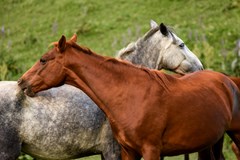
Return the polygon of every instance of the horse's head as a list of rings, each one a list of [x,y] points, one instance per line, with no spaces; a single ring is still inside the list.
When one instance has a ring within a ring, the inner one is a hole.
[[[168,28],[162,23],[161,23],[159,29],[162,35],[162,39],[160,44],[162,49],[162,54],[159,61],[163,61],[161,65],[161,62],[157,63],[159,64],[157,69],[162,69],[160,68],[168,69],[172,70],[178,73],[182,73],[183,74],[188,72],[192,72],[203,69],[203,66],[200,61],[195,54],[191,52],[182,40],[175,34],[168,30]],[[155,26],[157,25],[152,24],[151,27]],[[154,23],[154,21],[150,22]]]
[[[195,54],[192,53],[181,39],[177,35],[172,32],[162,23],[159,26],[155,21],[151,20],[150,24],[151,28],[149,32],[146,33],[144,37],[137,41],[136,44],[131,44],[130,47],[120,51],[118,56],[122,59],[129,60],[136,64],[144,65],[144,66],[155,69],[166,69],[171,70],[175,72],[183,74],[186,73],[204,69],[200,61]]]
[[[57,42],[53,43],[54,47],[51,49],[40,58],[40,60],[35,63],[18,81],[18,84],[25,93],[30,96],[34,96],[37,92],[47,89],[51,87],[56,87],[61,85],[64,83],[66,75],[65,71],[66,72],[64,65],[65,61],[64,56],[68,53],[66,53],[71,43],[75,43],[77,39],[76,35],[75,35],[68,41],[67,42],[65,36],[62,36],[60,40]]]

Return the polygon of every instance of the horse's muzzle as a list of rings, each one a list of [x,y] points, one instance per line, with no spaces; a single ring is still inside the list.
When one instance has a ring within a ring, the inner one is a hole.
[[[31,87],[28,82],[21,78],[17,81],[18,83],[18,85],[25,94],[31,97],[35,96],[35,94],[32,90]]]

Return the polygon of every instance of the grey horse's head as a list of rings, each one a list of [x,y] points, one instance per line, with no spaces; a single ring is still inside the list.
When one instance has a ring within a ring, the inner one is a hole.
[[[151,20],[150,24],[151,28],[143,37],[139,39],[135,42],[131,43],[125,48],[118,52],[117,57],[121,59],[127,60],[133,63],[145,66],[149,68],[156,69],[164,69],[171,70],[175,72],[183,74],[185,73],[192,72],[203,69],[203,66],[200,61],[195,54],[190,51],[183,41],[177,35],[170,31],[168,27],[166,27],[162,22],[159,26],[155,21]]]

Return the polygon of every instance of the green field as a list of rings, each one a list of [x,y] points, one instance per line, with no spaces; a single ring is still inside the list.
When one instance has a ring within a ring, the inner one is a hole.
[[[141,0],[106,0],[102,1],[98,0],[39,0],[0,0],[0,7],[0,80],[17,80],[33,63],[39,59],[42,54],[48,50],[48,47],[51,42],[58,41],[62,34],[66,35],[69,39],[76,32],[78,36],[78,43],[88,47],[97,52],[103,55],[114,56],[116,52],[148,31],[150,19],[173,27],[178,36],[184,40],[186,44],[201,60],[206,68],[226,73],[231,75],[240,76],[240,0]],[[229,147],[229,140],[227,140],[224,151],[227,159],[235,159]],[[98,156],[91,158],[85,160],[100,159]],[[181,156],[173,159],[184,159]]]

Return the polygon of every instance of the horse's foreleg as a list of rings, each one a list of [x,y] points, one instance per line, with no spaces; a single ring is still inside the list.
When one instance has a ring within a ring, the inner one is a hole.
[[[223,147],[224,135],[220,140],[219,139],[215,145],[210,148],[208,148],[202,151],[198,152],[198,160],[212,159],[217,160],[225,160],[224,156],[222,152]]]
[[[120,146],[113,137],[109,137],[109,141],[107,142],[110,142],[106,145],[107,144],[103,144],[101,158],[103,160],[121,160],[121,153],[120,153],[121,151]]]
[[[143,156],[143,159],[146,160],[159,160],[160,158],[160,149],[156,147],[152,146],[147,146],[143,148],[143,154],[142,152]]]
[[[214,155],[212,151],[212,148],[210,147],[208,148],[203,150],[199,152],[198,153],[198,160],[216,160],[214,157]]]
[[[127,149],[123,147],[121,147],[121,156],[122,160],[140,160],[141,158],[141,156],[132,150]]]
[[[184,154],[184,160],[189,160],[189,154]]]
[[[224,135],[212,148],[214,156],[216,160],[225,160],[225,158],[222,151],[223,149]]]
[[[13,160],[17,159],[21,152],[21,141],[18,135],[17,129],[10,127],[12,126],[7,126],[1,125],[0,128],[0,159],[3,160]]]

